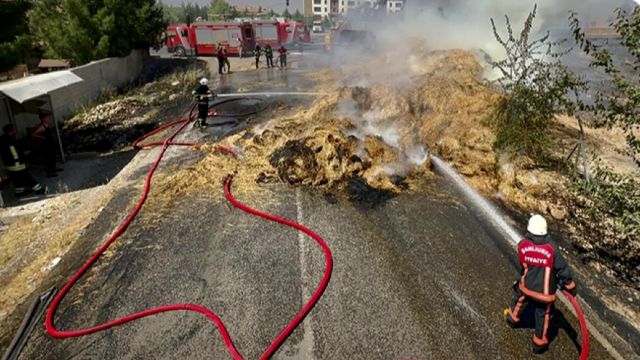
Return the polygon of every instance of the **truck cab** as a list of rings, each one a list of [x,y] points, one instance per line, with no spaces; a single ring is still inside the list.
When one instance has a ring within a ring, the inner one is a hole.
[[[193,49],[189,40],[189,26],[182,24],[184,25],[170,25],[166,28],[165,33],[165,44],[169,52],[174,54],[178,56],[184,56]]]

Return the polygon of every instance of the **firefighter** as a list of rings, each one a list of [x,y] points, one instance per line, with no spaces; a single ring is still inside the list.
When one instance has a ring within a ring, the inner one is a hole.
[[[273,60],[273,50],[269,43],[265,47],[264,51],[267,64],[267,67],[274,67]]]
[[[228,51],[225,47],[221,47],[220,53],[222,58],[222,61],[223,71],[226,64],[227,69],[227,73],[231,73],[230,66],[231,68],[230,63],[228,55]]]
[[[518,244],[518,256],[521,267],[521,278],[514,283],[514,297],[511,306],[505,310],[505,319],[512,328],[520,324],[522,311],[528,306],[532,307],[535,320],[535,330],[532,335],[533,353],[540,354],[547,350],[549,345],[548,332],[550,323],[554,310],[554,304],[556,297],[556,288],[559,287],[568,291],[574,296],[576,295],[576,285],[572,279],[571,270],[555,245],[550,242],[550,238],[547,232],[547,222],[541,215],[534,215],[529,219],[525,239]]]
[[[15,185],[15,193],[17,196],[24,195],[31,191],[37,194],[46,194],[47,188],[40,184],[31,176],[23,159],[22,153],[17,145],[16,136],[16,131],[14,125],[8,124],[3,127],[3,134],[0,138],[0,156],[8,174],[9,179]]]
[[[278,49],[279,55],[280,67],[281,69],[285,69],[287,66],[287,49],[283,46],[285,45],[280,45],[282,46]]]
[[[222,75],[224,72],[224,67],[225,65],[223,53],[222,54],[223,49],[221,45],[219,45],[217,46],[215,55],[218,62],[218,74]]]
[[[254,51],[255,61],[255,65],[257,70],[259,67],[260,55],[262,50],[259,44],[256,44]]]
[[[201,84],[191,93],[195,96],[198,106],[198,118],[196,122],[195,121],[195,126],[199,128],[206,128],[207,126],[206,120],[208,115],[209,103],[209,99],[215,97],[215,94],[209,89],[208,85],[208,81],[206,78],[202,78],[199,83]]]

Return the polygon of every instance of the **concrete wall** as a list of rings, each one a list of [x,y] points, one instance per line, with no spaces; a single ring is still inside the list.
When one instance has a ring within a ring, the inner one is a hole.
[[[74,73],[85,81],[55,91],[51,93],[51,97],[53,105],[54,114],[60,122],[69,117],[80,107],[89,104],[95,100],[106,91],[111,91],[124,86],[136,80],[140,75],[143,69],[145,60],[148,56],[148,50],[135,50],[129,56],[120,58],[107,58],[92,62],[88,64],[70,69]]]

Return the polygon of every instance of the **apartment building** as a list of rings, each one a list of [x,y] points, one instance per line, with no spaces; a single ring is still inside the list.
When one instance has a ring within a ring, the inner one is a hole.
[[[397,13],[401,12],[404,8],[404,0],[390,0],[388,1],[387,2],[387,13]]]
[[[404,7],[404,0],[305,0],[310,5],[312,14],[317,17],[321,17],[341,15],[347,15],[350,11],[354,11],[366,7],[376,9],[386,9],[387,12],[392,13],[400,12]]]

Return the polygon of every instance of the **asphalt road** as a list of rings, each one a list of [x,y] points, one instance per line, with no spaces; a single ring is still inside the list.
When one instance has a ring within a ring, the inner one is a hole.
[[[333,252],[335,265],[330,284],[317,307],[277,354],[277,359],[523,359],[530,358],[529,329],[512,330],[501,320],[501,311],[510,299],[509,285],[516,273],[512,254],[496,241],[465,207],[445,198],[437,199],[425,194],[406,194],[373,208],[365,208],[343,200],[332,200],[309,190],[273,186],[269,202],[252,204],[264,210],[299,221],[313,229],[327,240]],[[224,321],[240,352],[248,359],[255,359],[293,316],[313,291],[322,275],[325,258],[314,242],[290,229],[250,216],[226,205],[221,197],[214,202],[195,197],[178,202],[172,211],[155,224],[142,220],[133,226],[114,256],[72,291],[59,311],[58,326],[67,329],[84,327],[154,306],[179,302],[203,304],[215,311]],[[225,359],[229,357],[213,324],[195,313],[168,313],[145,319],[94,335],[61,341],[49,338],[40,326],[28,345],[21,359]],[[572,316],[561,307],[557,315],[561,327],[549,353],[542,358],[576,358],[578,351],[572,340],[578,327]],[[592,348],[592,359],[609,358],[597,343]]]
[[[275,359],[531,359],[530,329],[510,329],[502,319],[502,310],[511,300],[510,286],[517,274],[515,254],[506,241],[499,239],[448,189],[448,183],[438,180],[418,192],[404,194],[371,207],[306,189],[271,184],[260,201],[245,197],[239,188],[239,199],[262,210],[302,222],[326,239],[334,255],[334,269],[329,286],[316,307],[276,354]],[[112,252],[73,289],[59,309],[56,325],[64,330],[86,327],[154,306],[175,303],[194,303],[207,306],[221,317],[240,352],[248,359],[256,359],[312,294],[322,275],[325,260],[319,247],[309,238],[283,226],[254,217],[229,206],[222,197],[222,186],[215,200],[196,195],[172,204],[161,218],[144,210]],[[20,359],[230,359],[213,323],[198,314],[172,312],[147,318],[96,334],[58,341],[47,336],[42,325],[37,327]],[[539,359],[577,358],[577,321],[561,306],[556,315],[558,330],[550,350]],[[124,187],[86,236],[97,235],[116,225],[138,190]],[[174,164],[197,161],[197,153],[180,148],[172,151]],[[590,359],[610,358],[600,345],[593,339]],[[222,182],[224,174],[212,174],[213,180]],[[143,170],[137,175],[142,182]]]

